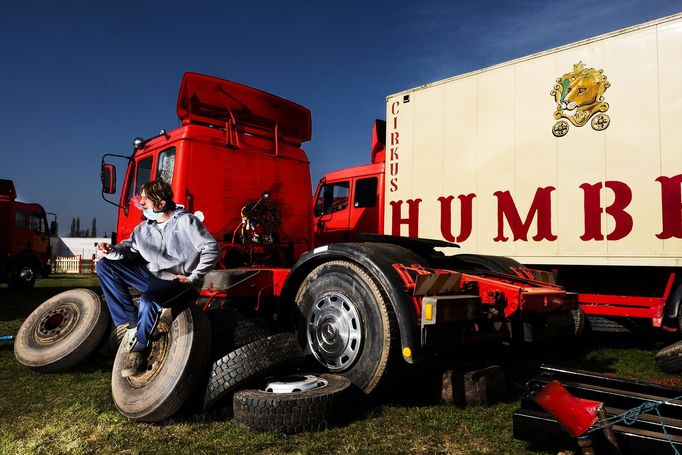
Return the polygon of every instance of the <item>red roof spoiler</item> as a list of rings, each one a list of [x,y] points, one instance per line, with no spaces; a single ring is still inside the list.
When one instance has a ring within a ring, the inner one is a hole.
[[[311,140],[311,113],[307,108],[279,97],[257,89],[233,82],[202,74],[188,72],[183,75],[177,102],[177,113],[183,124],[198,122],[224,127],[231,118],[238,124],[249,123],[277,127],[279,134],[298,139],[302,143]]]
[[[16,192],[14,184],[12,180],[0,179],[0,199],[5,200],[9,200],[14,201],[16,198]]]

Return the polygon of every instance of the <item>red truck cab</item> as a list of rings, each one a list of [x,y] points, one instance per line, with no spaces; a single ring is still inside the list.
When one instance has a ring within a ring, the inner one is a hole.
[[[128,164],[119,206],[116,236],[119,241],[128,238],[134,227],[143,220],[141,209],[136,205],[141,186],[150,180],[161,179],[171,184],[177,202],[185,206],[189,212],[203,212],[205,225],[218,241],[225,243],[222,264],[234,266],[257,263],[264,258],[281,266],[292,265],[298,257],[311,247],[312,235],[310,206],[311,184],[307,157],[300,146],[311,137],[311,120],[309,110],[292,102],[241,84],[195,73],[186,73],[181,84],[176,111],[182,123],[180,127],[147,140],[136,139],[132,156],[128,157]],[[270,203],[279,207],[276,213],[261,210],[261,218],[270,216],[271,222],[277,225],[276,234],[243,230],[244,212],[265,194]],[[113,186],[112,165],[104,165],[103,178]]]
[[[51,255],[50,237],[45,210],[39,204],[16,201],[16,191],[13,181],[0,179],[0,278],[12,287],[32,287],[38,275],[48,276],[50,269],[49,262]]]
[[[372,150],[372,163],[327,173],[321,180],[315,193],[313,208],[315,246],[334,243],[358,241],[358,234],[365,232],[383,234],[384,202],[385,121],[376,121],[373,129]]]

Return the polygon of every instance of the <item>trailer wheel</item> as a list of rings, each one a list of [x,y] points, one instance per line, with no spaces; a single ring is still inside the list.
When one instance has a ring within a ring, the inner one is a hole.
[[[321,264],[310,273],[302,283],[295,298],[298,310],[297,325],[299,340],[306,348],[307,353],[312,354],[319,364],[331,372],[344,375],[354,384],[368,394],[375,390],[385,376],[399,346],[395,316],[376,283],[362,268],[351,262],[339,260]]]
[[[83,360],[94,351],[106,335],[110,325],[110,317],[106,306],[95,293],[87,289],[73,289],[54,296],[46,301],[33,311],[21,326],[17,334],[14,349],[17,360],[23,365],[42,372],[59,372],[70,368]]]
[[[351,388],[351,380],[339,375],[323,374],[318,377],[311,375],[292,376],[278,379],[265,385],[263,389],[249,389],[236,392],[233,399],[234,419],[236,423],[256,431],[265,431],[272,430],[287,434],[323,430],[342,421],[347,415],[350,405],[349,399]]]
[[[125,416],[131,419],[147,422],[157,422],[167,419],[177,412],[187,400],[197,385],[201,383],[209,360],[210,346],[210,324],[204,311],[197,304],[191,304],[173,318],[170,310],[164,310],[151,340],[147,371],[124,378],[120,374],[127,353],[122,342],[119,347],[112,370],[112,393],[114,402],[118,410]]]
[[[295,337],[289,333],[281,333],[249,343],[217,360],[212,365],[204,398],[204,409],[211,409],[236,388],[249,382],[263,377],[278,368],[286,368],[299,364],[303,358],[303,354]]]
[[[574,336],[580,336],[585,334],[588,328],[587,316],[581,308],[576,309],[571,311],[572,318],[574,323]]]
[[[25,258],[19,260],[10,279],[9,287],[19,289],[25,289],[32,288],[34,285],[40,268],[29,258]]]
[[[682,341],[679,341],[668,346],[658,351],[655,356],[656,363],[660,370],[667,373],[677,373],[682,372]]]

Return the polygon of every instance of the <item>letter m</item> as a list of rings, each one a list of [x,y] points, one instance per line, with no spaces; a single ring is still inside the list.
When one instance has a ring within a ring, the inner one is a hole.
[[[537,219],[537,234],[531,238],[535,241],[546,240],[554,241],[558,237],[552,234],[551,229],[551,194],[556,188],[550,186],[537,189],[532,203],[524,222],[522,221],[510,192],[508,191],[498,191],[494,193],[498,200],[497,222],[498,230],[498,235],[493,239],[496,243],[500,241],[505,242],[510,239],[504,235],[504,220],[506,220],[512,232],[514,241],[519,240],[528,241],[528,232],[533,221],[533,219]]]

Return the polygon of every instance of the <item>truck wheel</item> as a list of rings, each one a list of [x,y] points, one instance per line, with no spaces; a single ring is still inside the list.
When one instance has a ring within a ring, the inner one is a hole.
[[[209,379],[204,398],[204,409],[210,409],[238,387],[250,381],[261,378],[279,368],[296,365],[302,361],[303,354],[295,337],[289,333],[281,333],[249,343],[214,362],[210,372]]]
[[[18,263],[10,280],[9,285],[12,288],[23,289],[32,288],[34,285],[40,269],[29,259],[21,259]]]
[[[350,409],[349,397],[351,389],[350,380],[340,375],[323,374],[318,377],[311,375],[286,377],[267,384],[262,390],[254,389],[241,390],[235,393],[233,401],[234,419],[236,423],[256,431],[265,431],[272,430],[287,434],[323,430],[343,420]]]
[[[120,413],[131,419],[147,422],[157,422],[167,419],[177,412],[187,400],[195,388],[203,379],[209,359],[211,335],[209,322],[205,312],[197,305],[191,304],[174,317],[169,309],[163,312],[156,329],[151,338],[147,370],[125,378],[120,376],[127,353],[122,342],[119,348],[112,368],[112,393],[114,402]]]
[[[682,341],[679,341],[668,346],[658,351],[655,356],[656,363],[660,370],[667,373],[677,373],[682,372]]]
[[[302,283],[295,298],[298,310],[297,325],[299,340],[321,365],[333,373],[345,375],[354,384],[368,394],[375,390],[385,376],[399,346],[395,316],[376,283],[362,268],[351,262],[340,260],[322,264],[313,270]]]
[[[74,289],[59,294],[47,300],[31,313],[21,326],[17,334],[14,349],[17,360],[23,365],[42,372],[57,372],[65,370],[77,364],[94,351],[105,336],[111,323],[109,313],[105,305],[94,292],[86,289]]]

